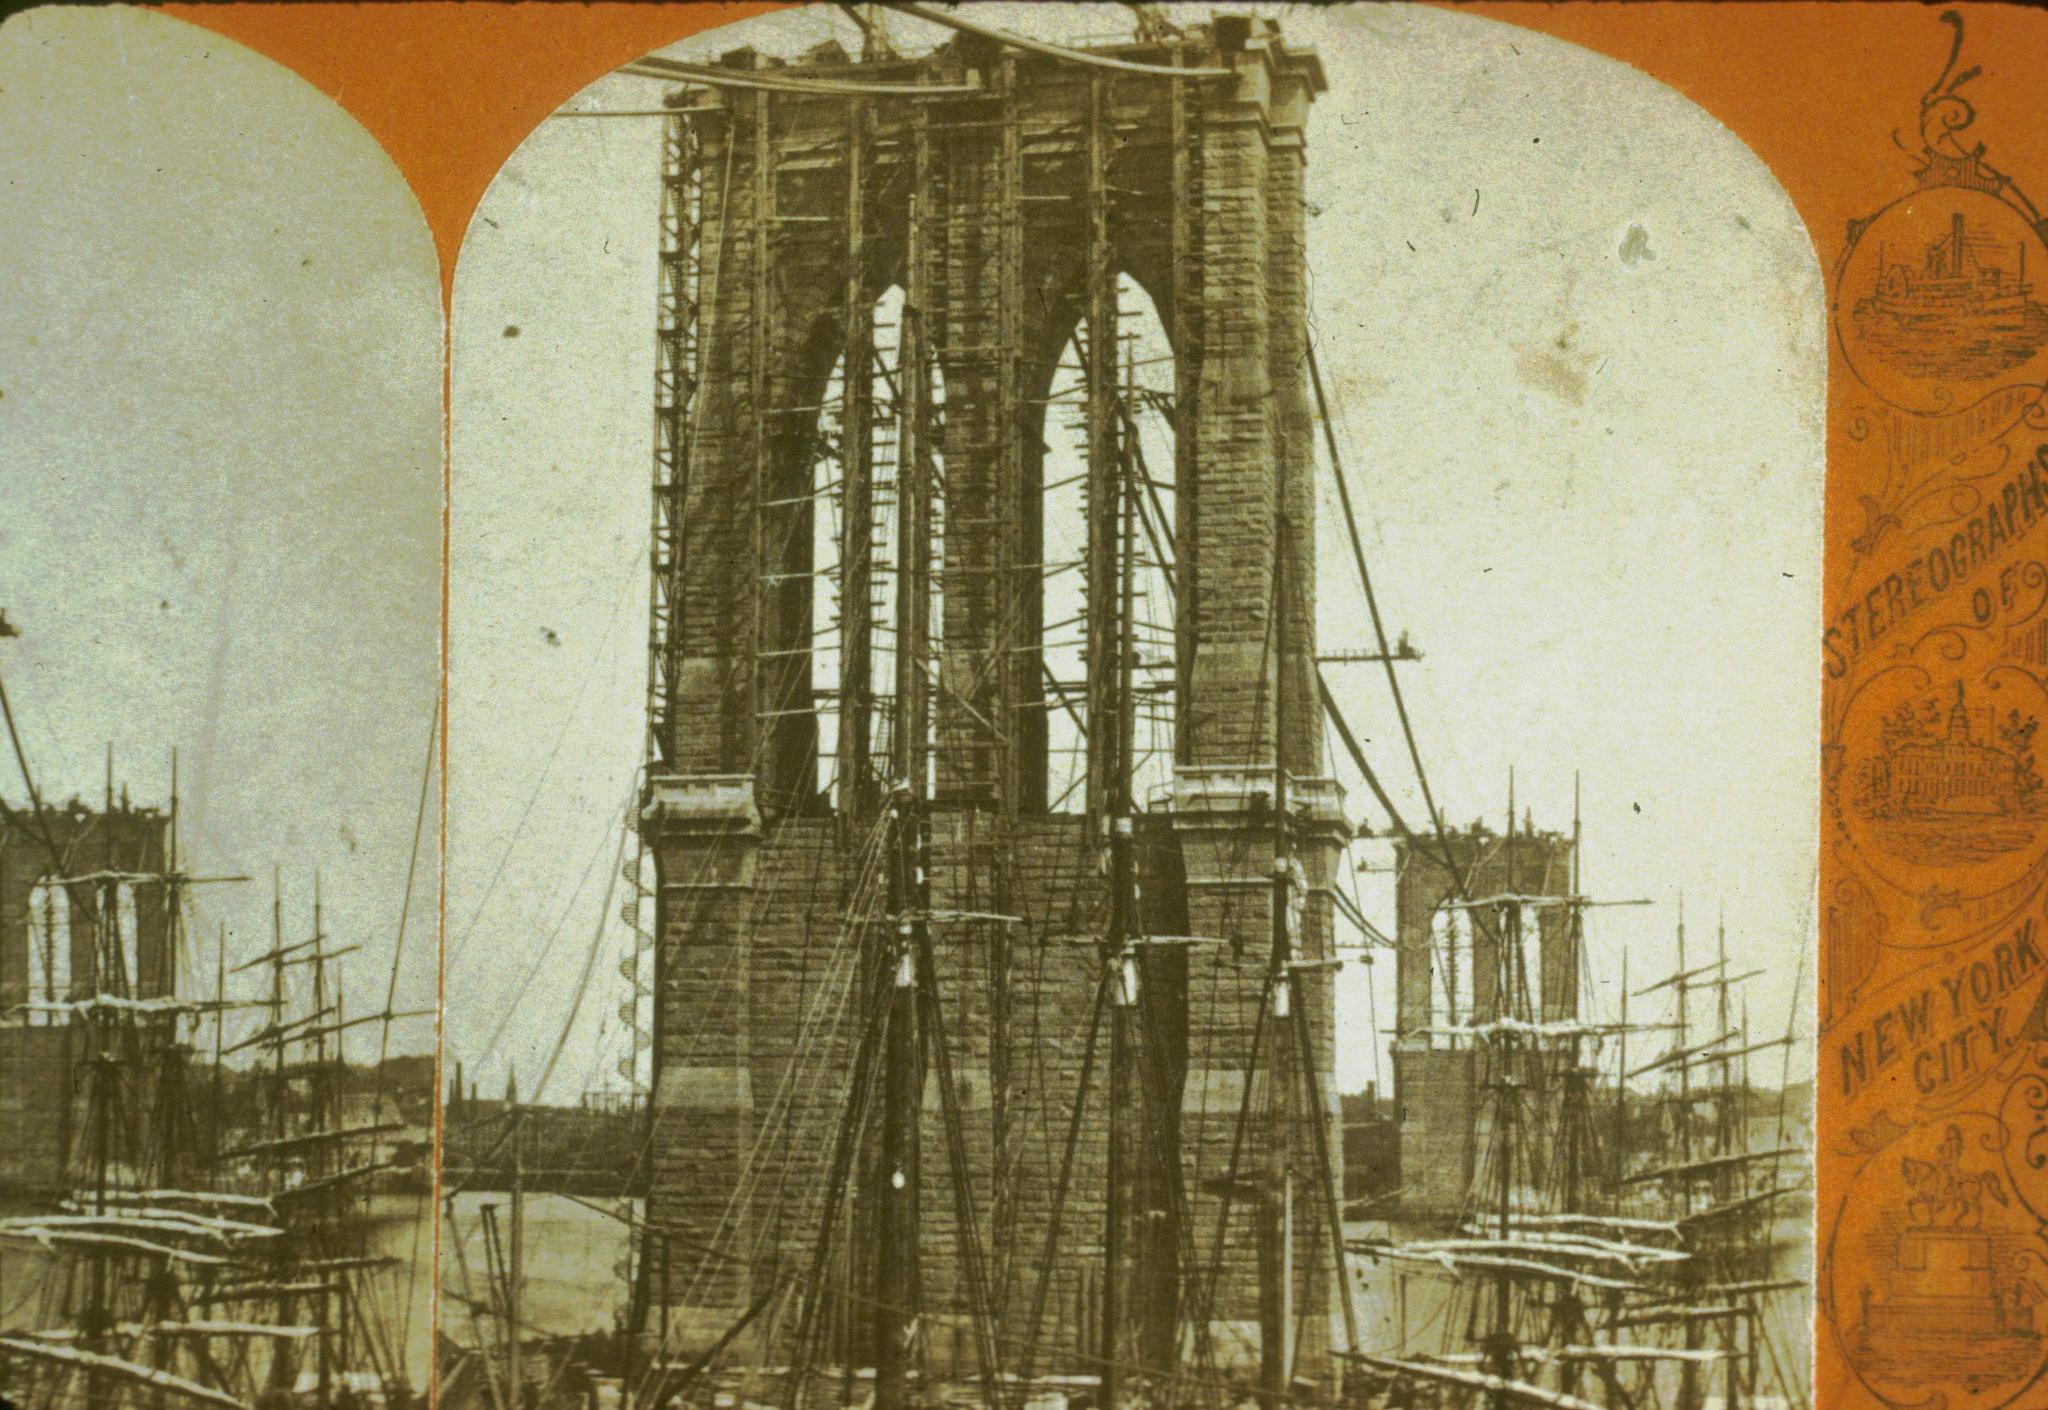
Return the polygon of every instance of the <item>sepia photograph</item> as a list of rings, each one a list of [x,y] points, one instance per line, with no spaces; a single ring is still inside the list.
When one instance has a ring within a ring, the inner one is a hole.
[[[808,5],[713,27],[592,82],[526,136],[478,202],[456,262],[450,316],[445,996],[437,1388],[444,1407],[1268,1407],[1806,1410],[1812,1382],[1818,673],[1829,300],[1816,244],[1771,169],[1717,117],[1642,70],[1544,34],[1436,6]]]
[[[12,1410],[424,1406],[430,1385],[436,1043],[442,442],[438,268],[419,208],[396,166],[355,121],[296,74],[238,44],[143,9],[72,6],[13,14],[0,29],[0,126],[8,135],[0,221],[0,818],[0,1400]]]
[[[16,5],[0,30],[0,1410],[2040,1410],[2048,1396],[2048,606],[2048,107],[2037,101],[2048,19],[2030,6],[1219,0],[345,4]]]

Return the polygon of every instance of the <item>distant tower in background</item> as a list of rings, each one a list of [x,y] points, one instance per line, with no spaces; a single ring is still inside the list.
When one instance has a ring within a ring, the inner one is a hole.
[[[163,811],[119,804],[109,813],[73,802],[60,807],[10,803],[0,825],[0,1193],[56,1190],[79,1168],[72,1159],[89,1085],[81,1079],[89,1048],[74,1032],[72,1016],[48,1006],[100,995],[128,998],[170,997],[176,989],[165,881],[171,821]],[[101,919],[110,902],[121,910],[118,945]]]
[[[1499,1017],[1500,929],[1489,913],[1445,907],[1461,895],[1453,876],[1434,859],[1402,843],[1396,845],[1397,1021],[1392,1046],[1403,1210],[1437,1214],[1458,1211],[1472,1188],[1478,1154],[1484,1148],[1479,1060],[1473,1039],[1441,1031]],[[1449,859],[1466,875],[1467,895],[1475,899],[1508,894],[1555,897],[1570,895],[1573,845],[1569,835],[1536,831],[1507,838],[1477,824],[1471,831],[1448,833]],[[1544,1022],[1578,1018],[1580,955],[1570,907],[1536,909],[1525,962],[1538,966],[1531,989]]]

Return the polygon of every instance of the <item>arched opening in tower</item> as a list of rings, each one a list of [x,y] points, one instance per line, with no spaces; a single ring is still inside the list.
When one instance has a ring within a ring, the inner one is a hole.
[[[908,408],[902,359],[905,290],[892,283],[872,305],[864,406],[849,396],[849,372],[843,347],[826,375],[819,398],[811,472],[810,707],[815,719],[818,799],[835,812],[856,805],[855,780],[864,779],[870,800],[890,785],[900,670],[929,668],[929,662],[907,663],[900,659],[897,625],[903,580],[901,498],[907,448],[920,444],[933,510],[933,529],[924,551],[931,555],[929,582],[938,583],[936,555],[944,502],[942,460],[936,429],[944,403],[943,381],[935,365],[925,368],[929,407],[922,436],[905,436]],[[933,632],[943,616],[934,604]]]
[[[38,881],[30,890],[26,917],[28,973],[27,996],[31,1023],[56,1024],[63,1021],[62,1016],[48,1009],[40,1010],[33,1006],[65,1003],[71,996],[72,976],[72,941],[70,896],[65,886],[46,880]]]
[[[1473,1019],[1474,965],[1474,927],[1470,913],[1447,906],[1439,906],[1430,916],[1430,990],[1428,1047],[1454,1048],[1462,1046],[1456,1034],[1446,1031],[1465,1025]]]
[[[1130,652],[1132,797],[1139,810],[1163,799],[1173,777],[1181,688],[1176,669],[1176,462],[1174,353],[1161,317],[1145,287],[1126,273],[1116,283],[1115,353],[1109,440],[1115,462],[1115,501],[1101,508],[1116,524],[1115,580],[1109,586],[1116,624],[1129,617],[1128,631],[1107,659],[1113,672],[1124,648]],[[1084,316],[1065,340],[1039,400],[1043,454],[1039,465],[1036,569],[1041,627],[1023,696],[1044,718],[1036,775],[1025,782],[1043,789],[1034,802],[1050,812],[1081,812],[1086,806],[1091,713],[1116,705],[1118,681],[1089,682],[1089,526],[1092,514],[1088,442],[1087,321]]]
[[[123,883],[114,887],[114,905],[111,919],[115,929],[114,934],[104,937],[101,951],[105,963],[117,967],[109,982],[101,984],[101,991],[126,997],[144,997],[140,928],[141,912],[136,885]],[[163,994],[170,993],[171,976],[166,973],[155,977]],[[160,957],[157,962],[160,970],[164,961]]]

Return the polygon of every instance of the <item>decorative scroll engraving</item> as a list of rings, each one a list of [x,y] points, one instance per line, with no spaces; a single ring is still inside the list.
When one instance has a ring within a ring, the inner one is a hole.
[[[1845,457],[1833,480],[1861,512],[1836,577],[1825,639],[1823,790],[1830,834],[1824,891],[1821,1086],[1838,1138],[1821,1208],[1822,1306],[1831,1346],[1872,1403],[1916,1410],[1992,1410],[2048,1403],[2048,1020],[2048,780],[2037,742],[2048,701],[2048,295],[2048,227],[2013,179],[1964,138],[1978,116],[1966,94],[1980,68],[1963,63],[1963,20],[1948,12],[1948,59],[1919,107],[1913,185],[1849,227],[1833,282],[1833,331],[1846,376]]]

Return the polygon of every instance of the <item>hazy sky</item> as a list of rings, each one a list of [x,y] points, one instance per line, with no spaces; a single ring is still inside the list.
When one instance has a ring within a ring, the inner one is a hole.
[[[137,803],[166,803],[171,750],[179,750],[182,849],[199,874],[252,873],[258,884],[197,889],[189,966],[211,991],[217,921],[229,925],[229,963],[269,947],[271,867],[282,867],[288,940],[309,934],[312,876],[319,869],[332,944],[364,946],[343,968],[352,1013],[383,1007],[437,687],[441,483],[438,273],[426,226],[396,167],[349,116],[295,75],[223,38],[143,10],[85,7],[17,12],[0,29],[0,379],[0,601],[22,636],[0,642],[0,665],[45,797],[101,799],[106,748]],[[432,1003],[436,847],[430,808],[401,980],[400,1007]],[[393,1029],[394,1050],[429,1051],[434,1026],[414,1020]],[[19,804],[25,795],[11,755],[0,754],[0,794]],[[354,1034],[352,1056],[369,1056],[375,1027]]]
[[[1819,268],[1788,200],[1746,147],[1696,106],[1631,68],[1543,36],[1439,8],[1282,10],[1290,40],[1318,47],[1331,79],[1308,131],[1314,325],[1384,613],[1426,653],[1402,672],[1433,787],[1451,822],[1502,821],[1509,768],[1539,827],[1569,828],[1573,771],[1583,773],[1587,888],[1600,895],[1656,898],[1655,909],[1595,914],[1595,968],[1611,981],[1624,945],[1635,977],[1669,968],[1675,900],[1682,890],[1699,938],[1725,903],[1732,953],[1771,972],[1752,992],[1759,1027],[1781,1025],[1813,933],[1824,304]],[[625,936],[614,878],[642,735],[658,145],[656,121],[544,123],[502,170],[469,229],[455,286],[448,1035],[449,1052],[492,1088],[515,1061],[529,1084],[559,1036],[587,964],[590,989],[548,1097],[615,1079]],[[1347,1086],[1383,1079],[1393,991],[1391,957],[1342,976],[1341,1074]],[[1323,649],[1368,648],[1362,607],[1325,466],[1319,549]],[[1379,682],[1356,668],[1336,667],[1334,688],[1410,819],[1424,816]],[[668,51],[698,58],[744,43],[791,55],[847,27],[829,6],[732,25]],[[979,18],[1046,36],[1129,32],[1126,10],[984,5]],[[648,107],[661,86],[617,76],[592,85],[574,108]],[[1390,878],[1360,877],[1367,913],[1391,929]],[[892,17],[899,40],[936,40],[930,26]],[[1368,793],[1354,788],[1352,816],[1384,825]]]

